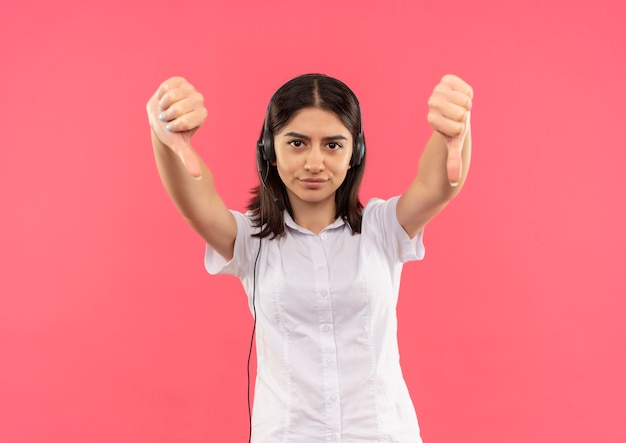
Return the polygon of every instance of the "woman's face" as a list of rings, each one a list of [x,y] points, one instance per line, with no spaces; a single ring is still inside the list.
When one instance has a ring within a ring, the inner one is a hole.
[[[350,167],[353,145],[352,135],[337,115],[332,112],[316,108],[304,108],[296,113],[274,138],[277,171],[287,190],[292,207],[296,210],[299,204],[330,204],[334,209],[334,196],[336,191],[343,182]]]

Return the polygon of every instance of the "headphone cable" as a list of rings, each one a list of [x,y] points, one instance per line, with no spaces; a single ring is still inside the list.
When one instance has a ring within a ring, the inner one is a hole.
[[[256,278],[258,260],[260,256],[262,242],[262,238],[259,236],[259,245],[255,259],[253,270],[253,286],[252,299],[253,321],[253,325],[250,342],[247,364],[247,400],[249,420],[249,443],[251,443],[252,429],[252,417],[251,394],[251,381],[250,368],[256,330],[256,319],[257,315],[256,310],[256,286],[257,276]],[[260,219],[261,227],[262,229],[264,210],[264,198],[261,196],[260,207]],[[265,185],[265,181],[261,175],[260,176],[263,185],[263,189],[268,191]]]

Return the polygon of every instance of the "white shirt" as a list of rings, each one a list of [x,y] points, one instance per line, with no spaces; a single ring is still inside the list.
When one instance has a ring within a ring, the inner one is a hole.
[[[254,228],[246,215],[233,211],[238,227],[233,259],[227,262],[209,246],[205,252],[205,267],[209,273],[231,274],[240,278],[248,296],[251,309],[253,301],[256,307],[257,373],[253,414],[253,443],[328,442],[358,443],[369,442],[421,443],[416,414],[401,371],[398,348],[396,307],[403,262],[424,258],[423,231],[411,240],[396,219],[396,197],[387,201],[372,199],[363,211],[362,233],[352,235],[350,227],[340,218],[317,235],[297,225],[285,210],[285,235],[274,240],[263,239],[256,269],[256,290],[254,295],[254,264],[259,248],[259,239],[250,236],[259,229]]]

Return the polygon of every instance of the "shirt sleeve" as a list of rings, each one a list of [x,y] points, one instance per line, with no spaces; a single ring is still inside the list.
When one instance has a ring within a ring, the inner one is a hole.
[[[396,208],[399,197],[399,195],[388,200],[384,200],[375,198],[369,201],[364,210],[362,228],[363,233],[374,237],[389,257],[402,263],[414,260],[420,260],[424,258],[425,252],[423,241],[424,229],[411,239],[397,219]]]
[[[252,237],[253,231],[250,218],[239,212],[231,210],[237,224],[237,235],[235,240],[234,253],[232,259],[228,261],[211,247],[207,243],[205,252],[204,261],[205,268],[207,272],[214,275],[219,274],[233,275],[242,278],[248,274],[256,252],[254,248],[256,238]]]

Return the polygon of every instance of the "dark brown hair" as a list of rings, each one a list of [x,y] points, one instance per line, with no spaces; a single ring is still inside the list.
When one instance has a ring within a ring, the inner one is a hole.
[[[343,82],[322,74],[305,74],[289,81],[279,88],[271,99],[259,141],[261,143],[266,127],[271,133],[271,137],[282,129],[299,110],[306,108],[318,108],[332,112],[337,115],[350,132],[355,142],[362,131],[361,111],[356,96]],[[274,197],[282,201],[287,211],[293,218],[293,213],[285,186],[279,176],[276,167],[261,157],[258,163],[260,179],[264,182],[265,186],[261,183],[252,190],[252,195],[248,207],[252,214],[253,225],[263,229],[255,236],[263,238],[271,235],[272,239],[285,233],[283,212],[277,207]],[[340,217],[348,223],[353,233],[360,233],[363,207],[359,199],[359,191],[364,172],[366,149],[360,162],[353,161],[359,154],[353,145],[352,167],[348,169],[346,177],[335,193],[336,217]]]

